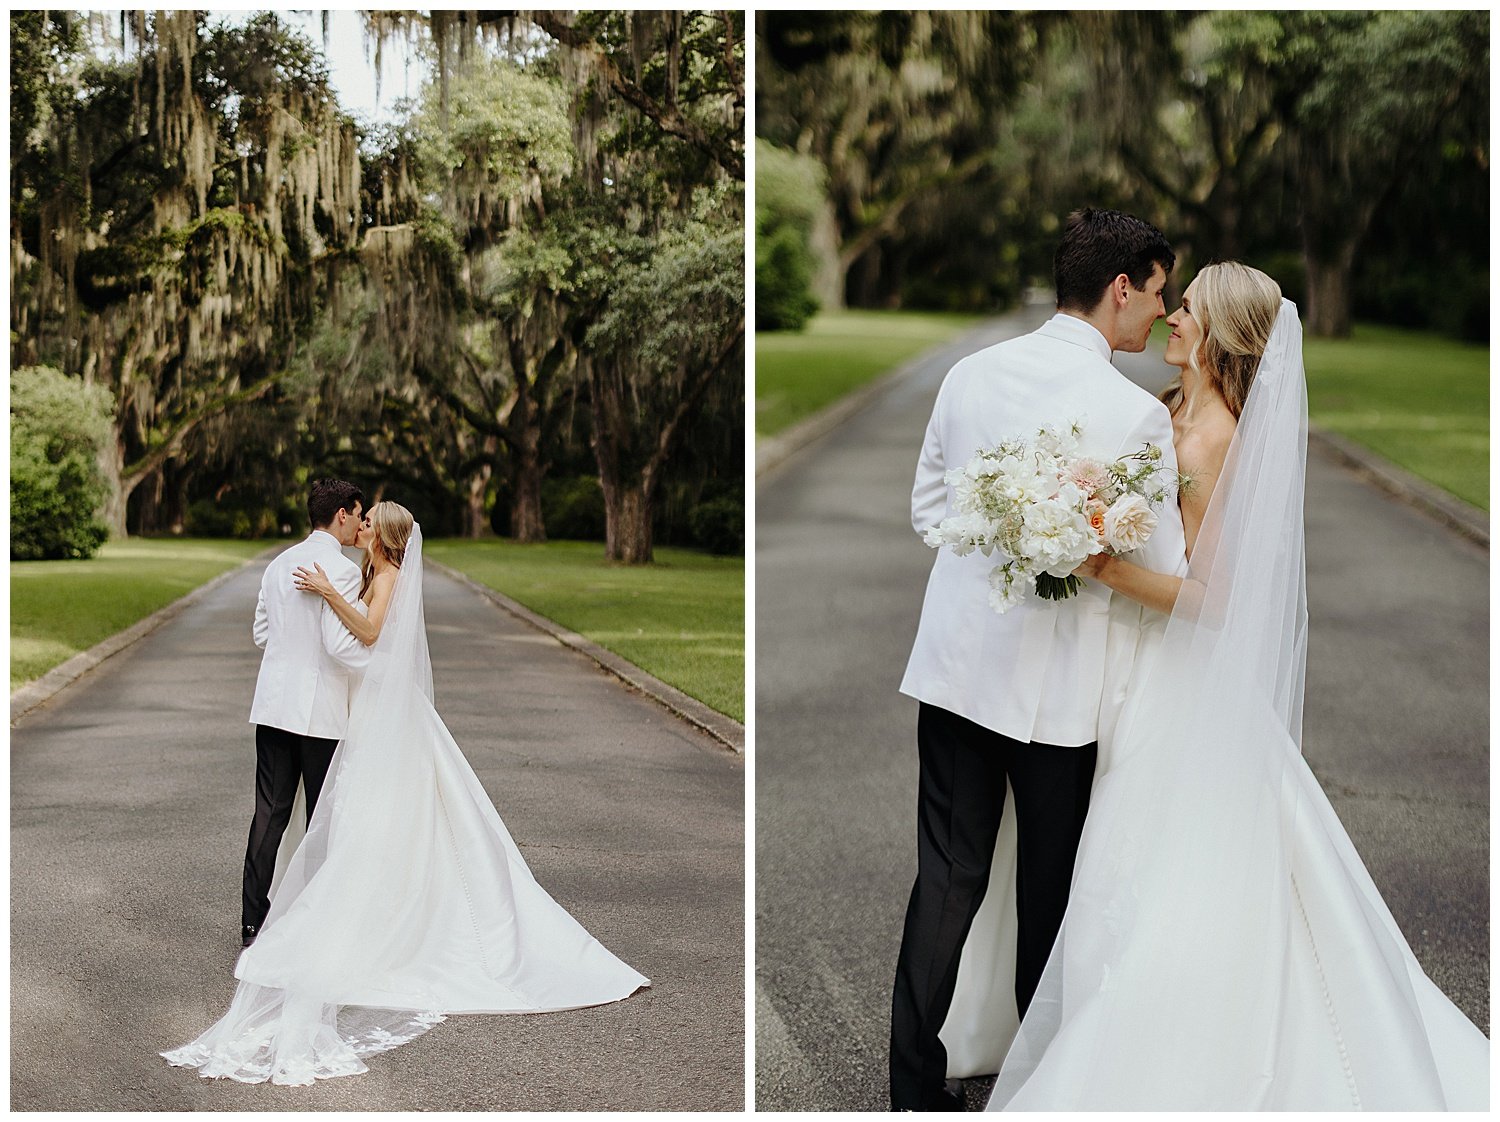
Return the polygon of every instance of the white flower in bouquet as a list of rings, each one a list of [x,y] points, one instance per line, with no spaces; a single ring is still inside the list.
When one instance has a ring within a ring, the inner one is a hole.
[[[1049,481],[1035,458],[1007,455],[993,462],[993,488],[996,497],[1011,502],[1021,503],[1042,501],[1050,495],[1049,483],[1055,485],[1055,480]]]
[[[1156,528],[1159,518],[1146,499],[1138,493],[1127,493],[1115,501],[1103,516],[1103,538],[1110,550],[1116,553],[1130,552],[1144,545]]]
[[[1039,430],[1034,442],[1035,449],[1043,455],[1058,460],[1070,460],[1076,457],[1077,449],[1077,437],[1081,430],[1080,426],[1075,425],[1065,429],[1057,429],[1046,427]]]
[[[993,548],[992,536],[993,530],[990,520],[980,513],[964,513],[945,519],[938,526],[930,527],[924,537],[926,544],[935,548],[947,545],[959,556],[964,556],[978,549],[988,557]]]
[[[1065,579],[1087,557],[1101,551],[1102,546],[1076,501],[1066,501],[1060,498],[1035,503],[1024,511],[1020,543],[1021,553],[1032,562],[1027,568]]]
[[[1016,575],[1002,566],[993,569],[989,575],[990,592],[988,598],[989,606],[995,611],[1002,614],[1024,600],[1031,586],[1031,582],[1023,579],[1016,579]]]

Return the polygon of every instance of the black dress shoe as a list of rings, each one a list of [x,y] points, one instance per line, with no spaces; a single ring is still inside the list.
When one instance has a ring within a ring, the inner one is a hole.
[[[934,1095],[925,1108],[930,1111],[967,1111],[967,1105],[961,1081],[957,1080],[948,1080],[942,1089]]]
[[[943,1088],[927,1096],[920,1107],[893,1107],[893,1112],[934,1112],[967,1111],[967,1104],[961,1081],[957,1080],[948,1080]]]
[[[242,928],[242,947],[249,947],[254,941],[258,932],[258,928],[253,925],[244,925]]]

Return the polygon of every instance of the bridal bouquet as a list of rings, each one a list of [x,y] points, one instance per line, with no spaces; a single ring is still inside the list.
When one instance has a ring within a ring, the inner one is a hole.
[[[1089,556],[1103,552],[1126,553],[1143,546],[1158,525],[1157,509],[1180,482],[1176,472],[1162,466],[1162,450],[1148,443],[1138,452],[1108,463],[1078,455],[1077,438],[1082,428],[1076,423],[1064,432],[1045,426],[1032,438],[1012,438],[991,449],[979,451],[964,467],[947,471],[944,481],[955,488],[955,513],[927,531],[924,541],[933,548],[948,546],[961,557],[977,549],[986,557],[996,553],[1005,559],[990,572],[990,607],[1002,614],[1024,600],[1031,590],[1047,600],[1062,600],[1076,595],[1082,582],[1071,572]]]

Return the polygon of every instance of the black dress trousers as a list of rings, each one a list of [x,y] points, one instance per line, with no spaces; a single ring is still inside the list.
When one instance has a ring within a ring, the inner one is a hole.
[[[1044,968],[1066,908],[1073,866],[1087,809],[1098,744],[1070,747],[1018,742],[943,709],[921,703],[917,731],[920,770],[918,812],[918,872],[907,910],[894,987],[890,1056],[892,1109],[925,1110],[938,1105],[946,1076],[946,1052],[938,1036],[953,998],[961,951],[987,888],[1008,778],[1016,803],[1018,928],[1016,1000],[1023,1016]]]
[[[290,818],[299,778],[305,787],[307,815],[309,822],[339,740],[303,735],[264,725],[256,725],[257,762],[255,806],[244,863],[242,907],[242,924],[259,929],[269,909],[269,892],[274,872],[277,851]]]

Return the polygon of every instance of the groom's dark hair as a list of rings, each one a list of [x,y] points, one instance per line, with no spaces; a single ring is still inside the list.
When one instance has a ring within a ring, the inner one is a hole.
[[[341,480],[324,478],[315,480],[312,484],[308,500],[308,512],[311,528],[316,529],[326,527],[332,523],[340,508],[353,514],[355,506],[363,503],[363,493],[357,485]]]
[[[1175,264],[1175,256],[1163,233],[1152,225],[1136,217],[1112,210],[1082,208],[1069,215],[1063,237],[1055,255],[1054,272],[1058,309],[1092,312],[1099,304],[1111,282],[1123,272],[1134,288],[1142,292],[1157,263],[1169,274]]]

